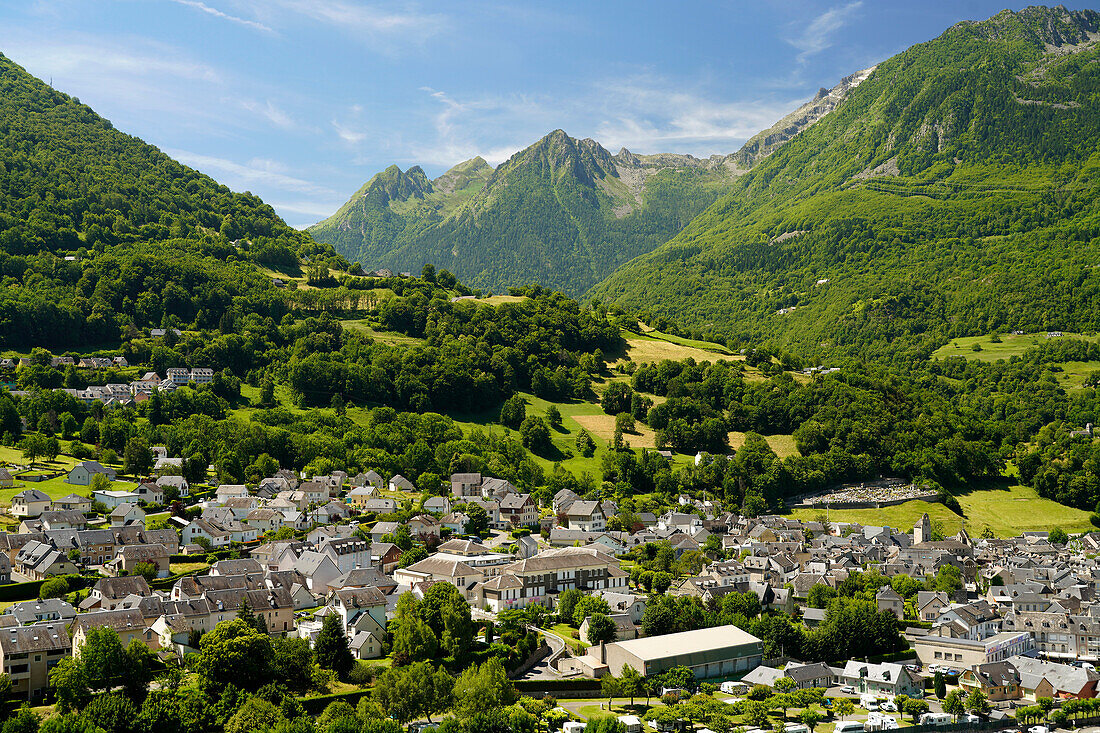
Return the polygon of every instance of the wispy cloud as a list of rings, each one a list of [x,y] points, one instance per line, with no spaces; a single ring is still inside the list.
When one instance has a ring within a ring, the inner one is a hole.
[[[289,12],[361,37],[376,41],[382,37],[397,38],[403,42],[423,40],[443,30],[447,26],[445,16],[438,13],[422,12],[413,5],[406,3],[368,5],[344,0],[253,0],[253,8],[257,13]]]
[[[244,109],[255,114],[268,121],[277,127],[284,129],[294,129],[298,126],[294,119],[287,113],[274,104],[270,99],[262,103],[255,100],[246,99],[239,101],[239,105]]]
[[[832,38],[834,33],[845,25],[853,15],[862,5],[862,0],[856,0],[846,4],[832,8],[814,18],[796,35],[785,39],[787,43],[800,50],[796,60],[800,63],[805,63],[809,57],[830,47],[833,42]]]
[[[262,23],[232,15],[226,13],[197,0],[169,0],[172,2],[184,6],[196,9],[202,12],[220,19],[226,20],[250,28],[268,33],[274,33],[273,29]]]
[[[341,123],[335,119],[330,122],[337,134],[344,142],[354,145],[360,143],[367,137],[366,132],[356,129]]]
[[[743,141],[772,124],[799,104],[798,99],[753,99],[730,101],[708,89],[692,89],[672,80],[652,75],[641,75],[622,80],[606,82],[600,85],[598,97],[603,101],[601,111],[607,116],[596,126],[595,137],[608,148],[628,147],[638,152],[676,151],[700,154],[733,152]]]
[[[289,175],[287,167],[271,159],[255,158],[243,164],[228,159],[177,149],[164,149],[165,153],[185,164],[208,174],[215,170],[219,175],[214,176],[236,190],[240,190],[254,184],[261,184],[286,191],[307,194],[333,196],[337,193],[329,188],[301,178]]]

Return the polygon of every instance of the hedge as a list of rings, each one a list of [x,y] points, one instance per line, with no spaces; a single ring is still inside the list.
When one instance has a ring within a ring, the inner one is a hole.
[[[305,698],[297,698],[303,707],[308,714],[316,716],[321,714],[327,706],[333,702],[342,700],[348,702],[353,708],[357,706],[358,701],[363,697],[370,694],[370,690],[366,689]]]
[[[552,679],[530,680],[517,680],[512,682],[519,693],[532,692],[567,693],[573,691],[598,690],[602,687],[599,679]]]
[[[900,661],[913,659],[917,658],[917,653],[913,648],[905,650],[872,656],[868,658],[869,662],[874,663],[896,662]]]
[[[41,585],[52,578],[42,580],[0,585],[0,602],[31,600],[38,599]],[[56,576],[63,577],[68,583],[70,592],[89,587],[97,581],[99,577],[87,577],[76,575]]]

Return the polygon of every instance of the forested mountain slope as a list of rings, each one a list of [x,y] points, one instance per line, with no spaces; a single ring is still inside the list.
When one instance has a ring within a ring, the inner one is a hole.
[[[703,160],[681,155],[636,156],[625,150],[614,156],[594,141],[573,139],[558,129],[493,170],[479,158],[462,164],[435,181],[428,181],[418,166],[402,172],[395,165],[371,179],[339,212],[308,230],[316,239],[331,244],[349,259],[360,261],[365,268],[417,271],[427,261],[449,270],[471,285],[498,291],[533,281],[577,296],[630,259],[668,240],[731,185],[736,174],[721,159]]]
[[[119,339],[120,329],[127,326],[216,325],[227,310],[280,317],[285,311],[280,294],[251,261],[297,270],[300,257],[338,261],[333,250],[288,227],[267,204],[249,193],[234,193],[212,179],[182,165],[138,139],[118,131],[81,102],[51,88],[0,55],[0,344],[29,344],[64,347]]]
[[[737,153],[703,159],[677,154],[636,155],[625,149],[614,156],[593,140],[576,140],[558,129],[493,170],[479,157],[461,164],[431,182],[417,165],[403,172],[394,165],[369,180],[337,213],[307,230],[319,241],[332,244],[339,253],[371,270],[382,268],[417,272],[426,261],[451,270],[467,284],[498,291],[535,282],[578,296],[625,262],[664,243],[732,186],[738,176],[835,109],[870,73],[868,69],[845,78],[746,143]]]
[[[959,23],[935,40],[913,47],[881,64],[834,111],[737,180],[734,188],[668,244],[626,265],[592,291],[593,296],[645,309],[730,338],[809,350],[820,346],[881,355],[886,348],[924,353],[950,335],[1005,329],[1085,331],[1099,329],[1100,250],[1094,243],[1100,232],[1100,156],[1096,151],[1100,135],[1100,16],[1093,11],[1031,8],[1017,13],[1005,11],[986,21]]]

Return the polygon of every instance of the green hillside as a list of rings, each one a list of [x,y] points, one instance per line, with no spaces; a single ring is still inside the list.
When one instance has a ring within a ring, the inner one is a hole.
[[[665,242],[732,185],[737,169],[720,159],[703,161],[685,155],[636,156],[625,150],[614,156],[594,141],[573,139],[559,129],[492,170],[480,157],[462,164],[430,182],[418,166],[403,172],[394,165],[371,179],[336,214],[308,230],[319,241],[329,243],[350,260],[359,261],[364,268],[418,272],[426,261],[448,270],[472,286],[497,291],[534,282],[577,296],[627,261]]]
[[[25,345],[68,347],[118,341],[122,329],[175,325],[181,327],[217,326],[220,320],[250,313],[279,318],[286,312],[283,297],[253,263],[297,271],[300,257],[339,262],[333,250],[288,227],[268,205],[249,193],[234,193],[212,179],[182,165],[137,138],[122,133],[77,100],[51,88],[0,55],[0,346]]]
[[[995,331],[1096,331],[1100,318],[1095,296],[1100,287],[1100,252],[1091,244],[1100,233],[1100,156],[1095,152],[1100,133],[1100,48],[1095,40],[1100,18],[1095,12],[1032,8],[1017,13],[1006,11],[984,22],[958,24],[933,41],[915,46],[884,62],[829,115],[779,149],[736,182],[734,190],[714,204],[669,243],[621,268],[590,294],[655,313],[735,341],[766,342],[807,353],[819,348],[882,356],[884,349],[929,353],[952,337]]]

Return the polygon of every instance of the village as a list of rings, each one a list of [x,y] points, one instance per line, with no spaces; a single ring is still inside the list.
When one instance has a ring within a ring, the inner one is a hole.
[[[938,536],[927,514],[911,529],[729,513],[719,503],[680,496],[675,511],[630,514],[626,527],[615,502],[559,491],[547,506],[503,480],[476,473],[453,473],[447,495],[422,495],[406,477],[371,472],[304,477],[283,469],[253,485],[189,486],[165,448],[154,447],[155,473],[130,490],[111,489],[117,472],[95,461],[80,461],[65,475],[74,492],[57,500],[31,486],[14,495],[8,511],[19,527],[0,536],[0,593],[10,601],[0,614],[0,667],[12,678],[12,695],[35,703],[49,698],[49,672],[61,659],[78,654],[89,628],[114,628],[124,645],[136,638],[167,664],[179,664],[216,625],[249,608],[273,636],[316,640],[326,616],[335,615],[356,659],[383,660],[392,648],[389,629],[404,593],[423,599],[434,585],[447,584],[466,602],[488,641],[493,620],[522,616],[541,641],[512,671],[532,689],[633,674],[660,680],[686,668],[695,685],[710,685],[733,702],[761,686],[768,690],[815,689],[854,705],[835,730],[896,729],[910,712],[916,724],[942,725],[973,713],[952,699],[984,700],[973,720],[1003,720],[1009,727],[1018,708],[1096,698],[1100,657],[1100,575],[1095,564],[1100,532],[1065,541],[1038,531],[1007,539]],[[759,612],[794,618],[809,631],[827,620],[827,599],[857,576],[884,578],[873,597],[877,612],[894,616],[908,649],[877,658],[800,661],[734,624],[647,635],[647,607],[666,597],[698,599],[703,608],[718,608],[724,597],[739,594],[759,604]],[[645,547],[668,557],[664,572],[645,569]],[[957,578],[952,588],[925,590],[924,578]],[[18,477],[0,468],[0,485],[13,487]],[[960,692],[937,695],[940,685]]]

